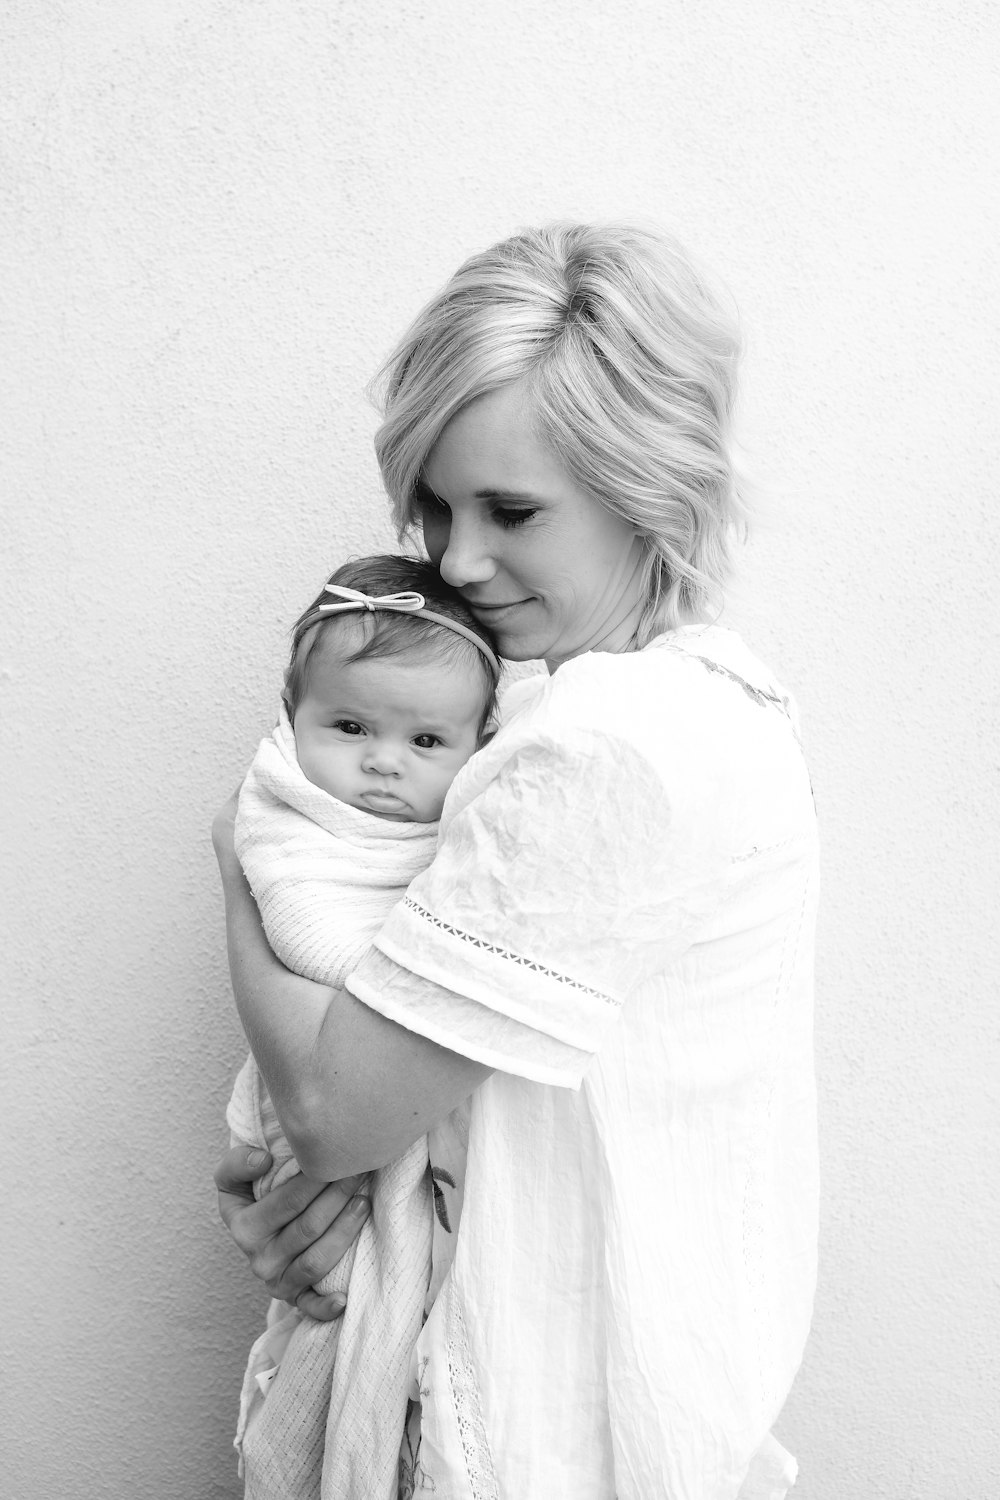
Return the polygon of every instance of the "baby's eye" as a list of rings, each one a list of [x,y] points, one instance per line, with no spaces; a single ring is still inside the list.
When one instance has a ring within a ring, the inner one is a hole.
[[[425,749],[429,749],[442,743],[439,737],[429,733],[417,735],[413,739],[413,744],[419,748]]]
[[[493,512],[495,519],[507,530],[523,524],[529,520],[537,513],[535,509],[529,508],[520,509],[500,508]]]
[[[339,720],[334,722],[333,727],[337,730],[347,735],[356,736],[364,733],[364,729],[358,722],[349,720]]]

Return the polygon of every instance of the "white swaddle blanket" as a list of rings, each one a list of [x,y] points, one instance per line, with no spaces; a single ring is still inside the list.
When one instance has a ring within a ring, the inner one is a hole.
[[[319,1323],[278,1302],[272,1305],[268,1328],[251,1350],[236,1441],[244,1462],[247,1500],[395,1500],[400,1442],[405,1418],[410,1355],[421,1326],[430,1271],[433,1213],[426,1139],[420,1139],[398,1160],[371,1174],[372,1211],[350,1255],[320,1284],[320,1291],[349,1290],[346,1312],[336,1323]],[[241,791],[236,827],[236,850],[257,901],[270,946],[289,969],[330,986],[341,987],[408,884],[433,859],[438,824],[399,823],[380,819],[342,803],[308,781],[298,765],[291,726],[283,706],[274,734],[262,741]],[[226,1117],[235,1138],[270,1150],[276,1164],[255,1188],[259,1197],[298,1170],[252,1056],[238,1076]]]

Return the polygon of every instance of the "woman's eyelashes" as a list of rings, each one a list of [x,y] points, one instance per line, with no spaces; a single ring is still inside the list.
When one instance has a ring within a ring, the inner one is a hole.
[[[429,487],[422,479],[417,485],[416,492],[417,507],[425,521],[441,521],[450,519],[451,512],[448,504]],[[520,526],[537,514],[537,508],[528,506],[524,507],[516,507],[493,505],[489,512],[492,519],[506,530]]]
[[[532,508],[516,509],[503,508],[493,510],[493,518],[500,523],[505,530],[520,526],[532,518],[537,512]]]
[[[417,508],[422,514],[443,517],[449,515],[449,509],[445,502],[422,480],[418,480],[416,488],[416,500]]]

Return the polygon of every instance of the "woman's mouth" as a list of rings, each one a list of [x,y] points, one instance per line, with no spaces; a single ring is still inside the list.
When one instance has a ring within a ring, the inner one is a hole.
[[[526,599],[493,603],[466,600],[469,608],[476,617],[493,626],[508,614],[530,601]]]

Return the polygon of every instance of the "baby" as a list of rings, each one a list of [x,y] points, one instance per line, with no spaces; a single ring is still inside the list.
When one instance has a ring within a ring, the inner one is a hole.
[[[438,820],[451,783],[493,728],[500,666],[487,633],[429,563],[378,555],[339,568],[295,625],[279,724],[261,744],[241,791],[235,844],[272,948],[289,969],[329,986],[342,987],[408,883],[434,858]],[[399,1160],[371,1174],[372,1211],[352,1254],[319,1285],[322,1292],[350,1289],[345,1315],[336,1323],[316,1323],[281,1302],[272,1303],[266,1331],[253,1347],[244,1383],[236,1445],[246,1470],[247,1496],[293,1492],[340,1493],[381,1493],[393,1477],[372,1475],[354,1455],[393,1452],[389,1433],[402,1434],[411,1351],[421,1325],[430,1275],[434,1219],[426,1138],[419,1140]],[[275,1165],[255,1187],[258,1197],[299,1170],[252,1056],[237,1079],[226,1116],[234,1139],[269,1150]]]

